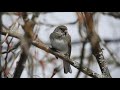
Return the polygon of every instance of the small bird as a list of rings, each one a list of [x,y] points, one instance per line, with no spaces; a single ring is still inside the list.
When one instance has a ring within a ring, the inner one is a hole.
[[[68,32],[67,29],[67,27],[63,25],[59,25],[61,26],[56,27],[54,31],[53,32],[52,34],[51,32],[49,39],[50,37],[51,47],[52,45],[52,50],[59,52],[63,54],[69,58],[70,58],[71,52],[71,37]],[[63,61],[64,71],[65,74],[69,73],[67,72],[72,73],[72,71],[70,65],[70,64],[65,61]]]

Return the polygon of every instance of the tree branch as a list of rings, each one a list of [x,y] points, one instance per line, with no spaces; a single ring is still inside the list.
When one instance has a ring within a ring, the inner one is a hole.
[[[82,68],[83,62],[84,57],[85,47],[87,41],[87,37],[83,43],[81,51],[80,62],[80,66],[79,64],[80,68]],[[81,71],[79,70],[76,76],[76,78],[78,78]]]
[[[92,14],[91,14],[87,12],[84,13],[86,23],[87,29],[88,38],[91,44],[92,48],[92,52],[94,56],[95,56],[100,67],[102,73],[105,77],[110,78],[111,78],[111,76],[109,72],[109,70],[107,66],[106,60],[104,58],[102,50],[99,43],[100,41],[100,40],[97,34],[94,29],[94,26]]]
[[[17,32],[4,29],[2,31],[1,29],[1,34],[4,35],[9,34],[9,36],[14,37],[18,39],[20,39],[24,36],[23,35]]]
[[[90,69],[84,66],[82,66],[82,69],[80,69],[79,64],[79,63],[74,61],[70,59],[70,60],[63,55],[59,53],[53,51],[46,45],[37,38],[38,39],[32,40],[32,45],[33,45],[39,48],[40,49],[41,49],[46,52],[50,53],[62,59],[63,60],[64,60],[69,63],[73,66],[79,70],[79,68],[82,72],[94,78],[101,78],[105,76],[98,74]],[[8,34],[7,33],[11,36],[15,37],[19,39],[21,39],[21,35],[18,35],[18,33],[16,34],[12,34],[15,32],[9,31],[11,32],[7,32],[5,29],[4,31],[4,35]],[[2,30],[2,32],[3,32],[3,31]],[[5,34],[5,32],[6,32],[6,33]]]
[[[36,40],[35,39],[32,43],[33,45],[43,50],[56,56],[62,59],[63,60],[64,60],[69,63],[73,66],[79,70],[80,70],[84,73],[92,77],[97,78],[101,78],[105,76],[100,75],[95,72],[84,66],[83,65],[81,69],[79,66],[79,63],[76,62],[71,59],[69,59],[63,55],[59,53],[52,51],[48,46],[43,43]]]
[[[7,51],[1,52],[1,54],[5,54],[10,52],[16,49],[17,49],[20,44],[20,42],[18,42],[15,46]]]
[[[31,45],[31,41],[33,37],[33,30],[35,23],[31,21],[33,20],[28,20],[27,17],[27,13],[22,13],[22,16],[24,20],[25,24],[23,27],[23,29],[25,33],[24,37],[21,39],[21,47],[22,51],[20,59],[18,62],[18,64],[15,70],[13,78],[20,78],[21,75],[25,66],[27,58],[29,53],[29,49]]]

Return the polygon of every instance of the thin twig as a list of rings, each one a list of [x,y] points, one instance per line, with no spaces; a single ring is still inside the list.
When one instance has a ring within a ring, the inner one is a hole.
[[[83,43],[83,46],[81,51],[80,64],[81,65],[79,65],[82,70],[83,61],[84,57],[85,47],[87,41],[87,37]],[[81,72],[80,70],[79,70],[76,76],[77,79],[78,77]]]
[[[16,49],[16,47],[17,49],[20,44],[20,42],[18,42],[15,46],[7,51],[2,52],[1,54],[5,54],[10,52]]]
[[[6,53],[5,59],[4,72],[5,73],[6,73],[7,67],[8,62],[7,61],[8,53]],[[10,47],[10,43],[12,42],[13,38],[13,36],[8,43],[7,41],[7,51],[8,51]],[[5,76],[6,78],[6,74],[4,74]]]
[[[88,59],[87,65],[85,65],[89,68],[90,68],[91,62],[91,58],[89,58],[93,55],[90,55]],[[89,76],[85,74],[84,78],[87,78]]]

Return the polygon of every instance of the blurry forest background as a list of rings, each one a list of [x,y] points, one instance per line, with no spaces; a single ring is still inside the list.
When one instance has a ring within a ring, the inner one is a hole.
[[[1,12],[0,15],[0,34],[1,38],[0,43],[0,77],[3,78],[101,78],[105,77],[109,78],[120,78],[120,22],[120,12],[64,12]],[[72,48],[71,55],[71,62],[62,55],[49,49],[50,45],[49,35],[54,31],[55,27],[60,26],[58,25],[63,25],[67,26],[69,34],[71,35]],[[72,69],[72,73],[64,74],[63,68],[63,64],[62,60],[67,60],[71,65]],[[60,58],[58,59],[54,58],[56,54]]]

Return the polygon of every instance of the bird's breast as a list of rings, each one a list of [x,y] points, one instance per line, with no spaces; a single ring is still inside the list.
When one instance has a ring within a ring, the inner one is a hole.
[[[62,40],[58,39],[54,39],[53,41],[52,39],[52,46],[56,49],[62,52],[65,52],[65,54],[68,50],[68,45],[66,41],[65,43],[65,41],[61,39]]]

